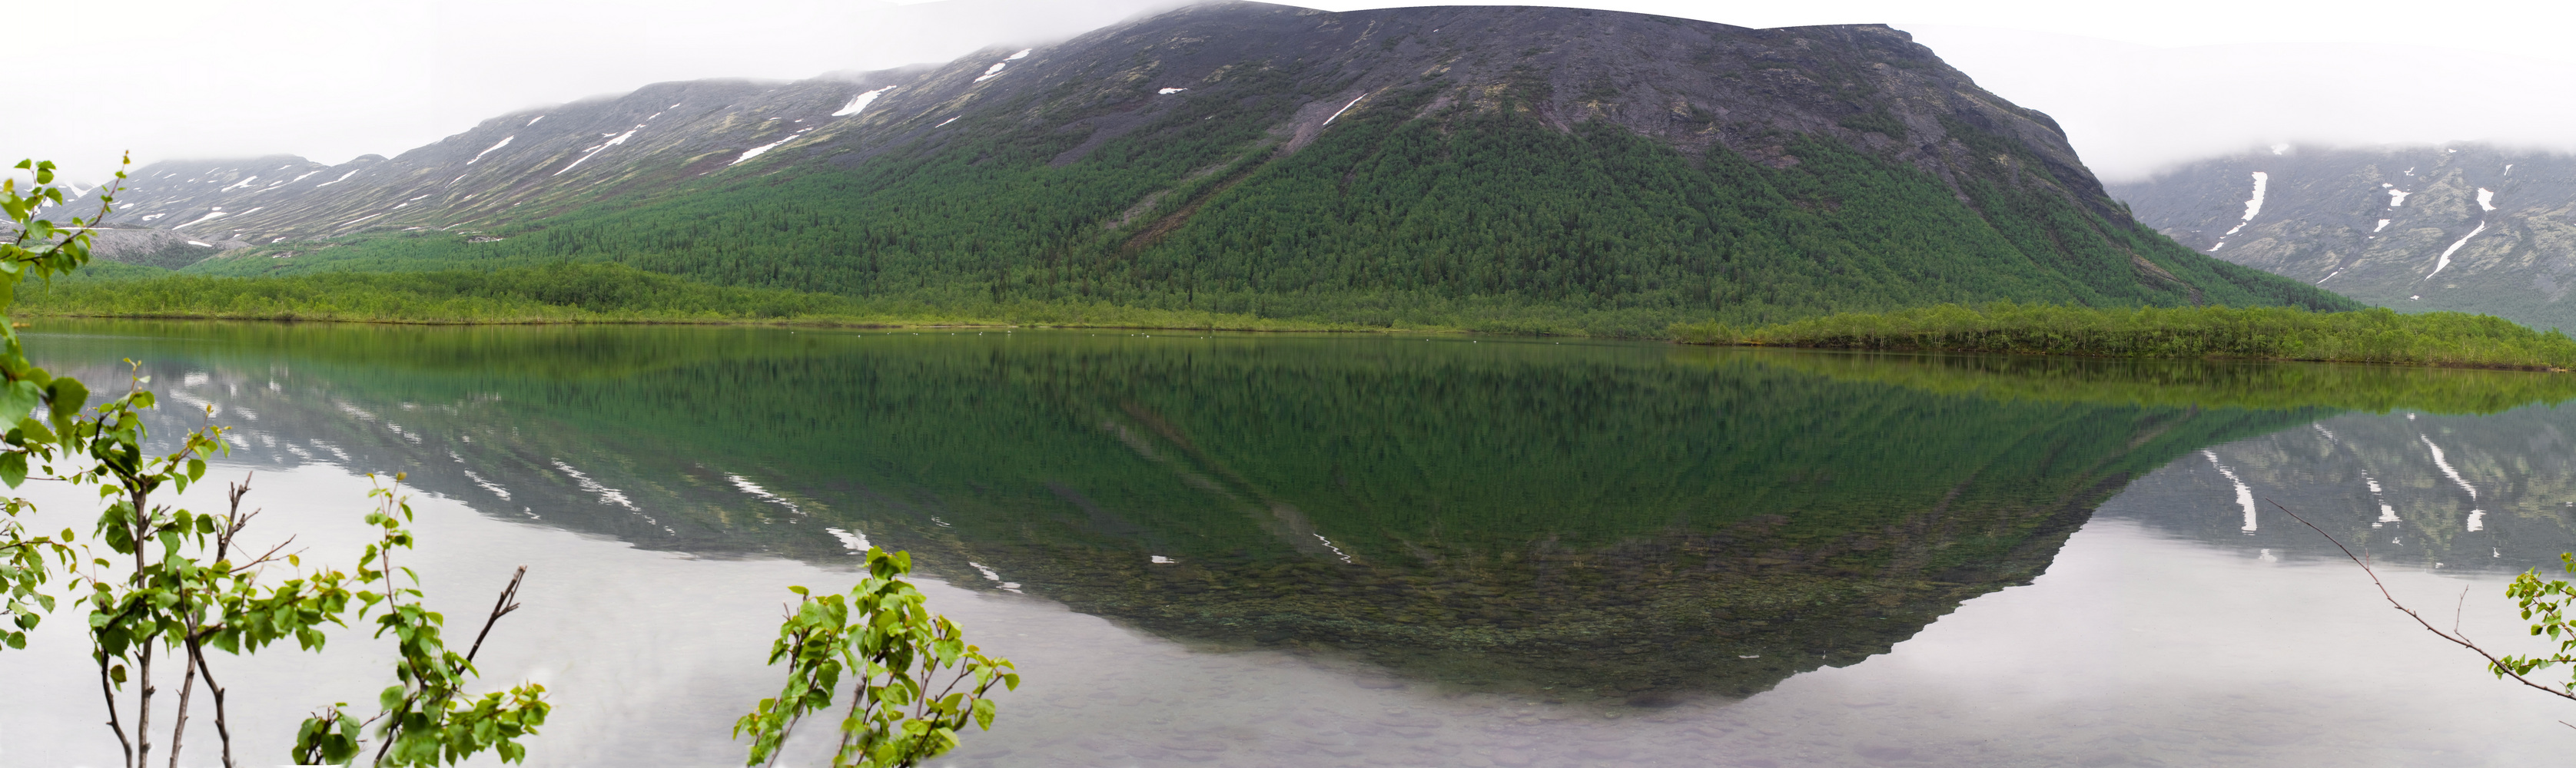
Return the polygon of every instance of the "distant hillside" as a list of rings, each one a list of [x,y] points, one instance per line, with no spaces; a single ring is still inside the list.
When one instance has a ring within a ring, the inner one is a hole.
[[[151,166],[117,219],[256,243],[187,268],[217,274],[501,265],[608,259],[714,282],[943,303],[1065,301],[1345,320],[1636,334],[1689,318],[1755,323],[1846,310],[1999,299],[2096,305],[2275,304],[2351,308],[2333,294],[2198,255],[2132,222],[2076,157],[2052,119],[1986,92],[1901,32],[1874,25],[1757,30],[1639,14],[1547,8],[1441,7],[1340,13],[1218,2],[1145,18],[1041,49],[991,51],[944,65],[784,83],[709,81],[653,85],[626,96],[507,115],[425,148],[328,168],[287,158]]]
[[[2576,329],[2576,302],[2564,301],[2576,286],[2576,156],[2461,145],[2344,149],[2292,147],[2196,162],[2143,181],[2111,185],[2113,194],[2133,205],[2139,220],[2209,255],[2322,286],[2362,301],[2406,311],[2453,310],[2494,314],[2532,326]]]

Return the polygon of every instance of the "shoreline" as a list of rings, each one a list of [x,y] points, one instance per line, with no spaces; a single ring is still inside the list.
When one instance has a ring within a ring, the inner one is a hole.
[[[2146,361],[2152,360],[2250,362],[2299,362],[2402,367],[2549,373],[2570,373],[2576,369],[2543,365],[2520,365],[2505,363],[2436,362],[2408,362],[2347,358],[2228,355],[2172,356],[2144,356],[2101,353],[1979,349],[1959,347],[1860,347],[1765,343],[1750,341],[1722,342],[1703,342],[1672,339],[1672,343],[1683,346],[1812,350],[1859,353],[2011,355],[2015,356]]]
[[[2130,360],[2303,362],[2547,373],[2576,372],[2576,365],[2494,359],[2408,357],[2404,350],[2364,349],[2365,354],[2267,354],[2250,349],[2185,349],[2162,345],[2155,351],[2128,352],[2070,344],[2063,327],[2050,329],[2056,349],[2025,343],[2027,316],[2007,323],[1994,315],[2030,312],[2078,315],[2089,321],[2139,311],[2052,307],[1990,307],[1976,310],[1953,305],[1887,313],[1846,313],[1738,331],[1720,326],[1677,324],[1660,336],[1599,336],[1565,333],[1484,331],[1444,326],[1373,326],[1287,320],[1240,323],[1187,324],[1122,321],[1017,322],[974,318],[902,319],[898,317],[815,316],[774,318],[614,316],[575,317],[433,318],[314,316],[294,312],[232,315],[217,313],[19,311],[11,314],[13,321],[48,319],[314,323],[401,326],[672,326],[868,329],[1074,329],[1276,333],[1474,335],[1665,342],[1676,346],[1760,348],[1907,354],[1968,354]],[[2186,322],[2151,322],[2104,333],[2095,341],[2123,341],[2144,334],[2194,338],[2220,335],[2221,330]],[[2279,332],[2294,347],[2309,347],[2331,334],[2320,327]],[[2513,326],[2544,345],[2576,347],[2542,332]],[[1881,324],[1892,321],[1907,328],[1878,327],[1855,333],[1852,323]],[[1940,328],[1925,327],[1926,314],[1945,314]],[[2388,314],[2374,319],[2379,321],[2436,318]],[[2295,313],[2306,318],[2333,318],[2334,314]],[[1942,343],[1936,339],[1963,337],[1973,341]]]
[[[1594,338],[1567,334],[1503,334],[1444,327],[1386,327],[1287,322],[1256,326],[1070,322],[1062,323],[960,320],[919,322],[854,318],[656,318],[652,317],[453,319],[360,318],[289,315],[228,315],[201,313],[102,313],[23,311],[7,315],[18,325],[38,319],[207,321],[273,323],[329,323],[367,325],[472,326],[620,325],[625,326],[734,326],[873,329],[923,328],[995,329],[1098,329],[1199,331],[1254,333],[1334,333],[1367,334],[1406,333],[1473,335],[1514,335]],[[1639,338],[1633,340],[1672,340]]]

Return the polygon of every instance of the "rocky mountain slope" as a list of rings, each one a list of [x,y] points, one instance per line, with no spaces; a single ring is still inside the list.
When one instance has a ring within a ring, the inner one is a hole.
[[[327,167],[293,158],[158,164],[140,171],[115,221],[255,244],[190,269],[234,275],[314,269],[407,269],[574,258],[615,260],[713,281],[931,301],[1093,301],[1375,321],[1419,313],[1549,313],[1646,329],[1687,317],[1758,321],[1842,309],[1998,299],[2113,304],[2347,304],[2330,294],[2193,254],[2129,221],[2045,116],[1986,92],[1900,32],[1874,25],[1758,30],[1646,15],[1550,8],[1446,7],[1335,13],[1247,3],[1208,3],[1144,18],[1039,49],[986,51],[948,64],[778,83],[703,81],[650,85],[631,94],[499,116],[429,147]]]
[[[2564,301],[2576,286],[2576,157],[2471,144],[2341,149],[2288,146],[2194,163],[2142,181],[2111,185],[2112,194],[2132,205],[2139,220],[2209,255],[2313,283],[2363,301],[2407,311],[2453,310],[2493,314],[2538,327],[2576,328],[2576,302]]]

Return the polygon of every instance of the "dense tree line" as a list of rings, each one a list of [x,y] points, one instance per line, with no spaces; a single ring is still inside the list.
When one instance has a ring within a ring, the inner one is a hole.
[[[1900,351],[1961,351],[2141,358],[2235,358],[2358,362],[2567,371],[2576,368],[2576,340],[2557,330],[2539,331],[2493,316],[2446,312],[2403,315],[2382,307],[2357,312],[2319,313],[2283,307],[2091,308],[2000,302],[1976,307],[1942,305],[1879,313],[1846,313],[1745,330],[1714,323],[1676,325],[1673,333],[1684,342]]]

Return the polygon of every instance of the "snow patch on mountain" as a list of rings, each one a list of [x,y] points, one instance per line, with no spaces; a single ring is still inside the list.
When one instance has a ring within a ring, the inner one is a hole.
[[[2446,248],[2438,258],[2434,270],[2426,275],[2425,279],[2429,279],[2447,267],[2451,260],[2452,255],[2473,238],[2484,231],[2486,224],[2482,220],[2470,233]]]
[[[1008,62],[1024,59],[1032,53],[1034,49],[1023,49],[990,66],[981,76],[975,78],[974,82],[981,82],[996,77],[1006,69]]]
[[[507,145],[516,137],[515,136],[507,136],[495,144],[479,153],[469,160],[466,165],[471,165],[480,160],[482,157]]]
[[[749,149],[733,161],[728,163],[728,167],[750,160],[776,147],[793,140],[803,133],[813,129],[807,128],[793,132],[786,137],[774,142]]]
[[[1341,115],[1357,104],[1355,103],[1365,98],[1366,94],[1362,94],[1360,97],[1356,97],[1349,103],[1329,117],[1321,124],[1327,126]]]
[[[552,175],[559,176],[608,148],[625,143],[643,125],[638,125],[598,146],[589,149],[586,154]]]
[[[175,230],[227,215],[224,211],[213,211],[197,219],[181,224],[173,226],[172,229]]]
[[[833,112],[830,116],[839,117],[857,115],[870,104],[884,94],[897,88],[897,86],[887,86],[878,89],[865,92],[855,97],[848,105],[837,111]]]

